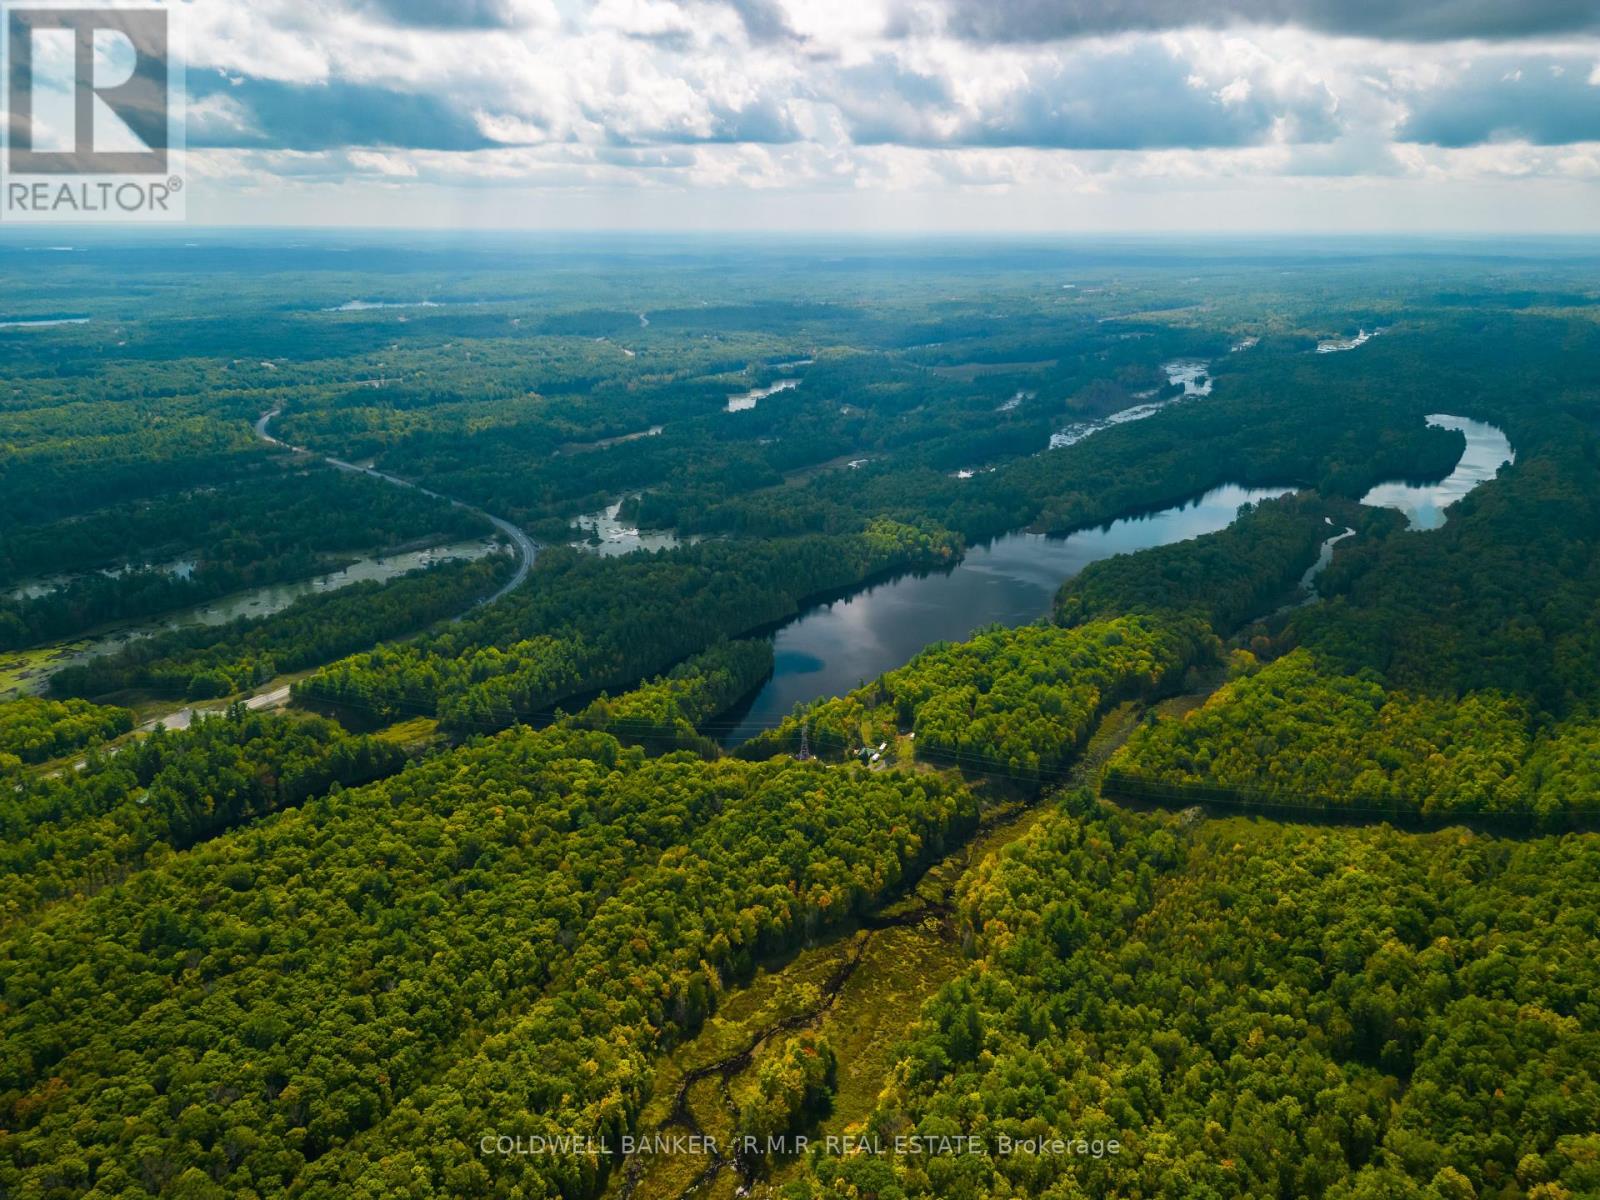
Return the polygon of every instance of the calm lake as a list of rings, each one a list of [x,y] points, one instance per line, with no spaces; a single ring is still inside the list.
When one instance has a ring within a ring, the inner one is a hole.
[[[1494,478],[1501,465],[1514,461],[1514,452],[1505,434],[1492,425],[1449,414],[1435,414],[1427,417],[1428,425],[1462,431],[1466,437],[1466,449],[1454,470],[1444,480],[1434,484],[1418,485],[1401,482],[1388,482],[1374,487],[1362,499],[1363,504],[1394,508],[1405,515],[1414,530],[1438,529],[1445,521],[1446,509],[1482,483]]]
[[[851,596],[807,611],[776,632],[774,674],[752,700],[727,717],[734,725],[725,742],[734,745],[777,723],[798,703],[843,693],[903,664],[930,643],[967,638],[975,629],[992,624],[1021,625],[1048,614],[1056,588],[1091,563],[1114,555],[1177,542],[1222,529],[1235,519],[1239,505],[1284,494],[1291,489],[1248,489],[1228,484],[1185,504],[1062,537],[1017,532],[969,549],[962,561],[947,572],[896,577]]]
[[[1241,504],[1284,494],[1293,489],[1249,489],[1227,484],[1183,505],[1058,538],[1019,532],[970,549],[959,565],[944,573],[902,576],[806,612],[776,632],[774,675],[750,701],[727,716],[732,725],[724,744],[737,745],[781,720],[797,704],[844,693],[906,662],[932,642],[966,639],[975,629],[991,624],[1022,625],[1047,614],[1057,587],[1089,564],[1108,557],[1190,539],[1229,526]],[[1447,507],[1495,475],[1501,464],[1515,460],[1508,439],[1499,428],[1453,415],[1429,415],[1429,424],[1464,432],[1467,448],[1450,476],[1430,486],[1391,481],[1372,488],[1362,503],[1397,508],[1417,530],[1435,529],[1443,523]],[[1302,583],[1309,588],[1345,533],[1330,528],[1330,538]]]

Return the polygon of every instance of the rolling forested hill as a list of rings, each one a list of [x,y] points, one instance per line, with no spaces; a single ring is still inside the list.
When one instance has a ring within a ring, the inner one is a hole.
[[[1577,244],[1557,259],[1517,245],[1348,259],[1290,243],[1251,252],[1164,246],[1095,257],[1061,243],[1022,257],[962,244],[930,258],[847,247],[848,270],[810,248],[688,249],[656,265],[588,245],[420,255],[227,252],[225,272],[179,276],[133,305],[102,284],[129,252],[109,244],[57,266],[48,295],[85,322],[0,330],[0,1197],[997,1197],[1526,1198],[1600,1196],[1600,915],[1600,260]],[[22,296],[23,254],[0,241],[0,280]],[[767,720],[761,698],[780,683],[801,700]],[[1251,497],[1211,522],[1217,494]]]

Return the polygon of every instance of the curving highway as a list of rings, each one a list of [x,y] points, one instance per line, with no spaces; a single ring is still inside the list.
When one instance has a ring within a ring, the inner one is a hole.
[[[464,502],[435,492],[395,476],[329,456],[318,456],[336,469],[369,475],[396,486],[415,490],[482,517],[508,536],[515,548],[518,558],[517,569],[509,581],[494,593],[475,602],[472,608],[497,600],[516,588],[527,578],[539,547],[526,533],[511,523]],[[138,726],[138,732],[149,732],[159,724],[171,729],[186,729],[196,718],[215,714],[223,709],[213,706],[189,705],[146,720]],[[245,706],[253,710],[281,708],[288,703],[291,693],[290,686],[274,682],[269,688],[251,695],[244,700]],[[314,451],[285,442],[271,435],[267,426],[282,410],[275,409],[259,417],[253,427],[255,435],[264,442],[298,453],[314,455]],[[465,611],[453,619],[459,621],[465,616]]]
[[[336,469],[370,476],[396,486],[410,489],[482,517],[509,538],[515,547],[518,558],[517,568],[511,579],[493,594],[478,601],[475,606],[490,603],[503,597],[525,581],[540,548],[525,532],[510,522],[458,499],[440,494],[418,484],[370,467],[363,467],[332,456],[321,455],[322,460]],[[273,409],[260,417],[253,425],[255,435],[266,443],[302,454],[315,455],[314,451],[288,443],[271,435],[267,427],[282,409]]]

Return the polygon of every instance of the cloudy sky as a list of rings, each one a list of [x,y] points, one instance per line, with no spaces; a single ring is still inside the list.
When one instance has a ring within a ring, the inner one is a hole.
[[[1600,0],[596,0],[186,0],[190,219],[213,222],[668,229],[1423,231],[1600,232]]]

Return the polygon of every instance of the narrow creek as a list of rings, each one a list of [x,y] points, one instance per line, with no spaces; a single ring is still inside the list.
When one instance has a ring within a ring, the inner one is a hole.
[[[721,1008],[695,1036],[668,1054],[658,1066],[653,1094],[638,1122],[641,1135],[698,1134],[716,1139],[718,1152],[702,1154],[637,1154],[620,1164],[605,1193],[610,1200],[730,1200],[742,1196],[773,1196],[803,1168],[800,1159],[778,1160],[769,1177],[756,1183],[745,1176],[747,1165],[726,1150],[736,1132],[738,1093],[767,1055],[780,1049],[788,1034],[815,1029],[828,1038],[840,1060],[833,1106],[815,1133],[839,1135],[869,1113],[896,1059],[897,1046],[929,997],[968,966],[954,907],[963,880],[974,867],[1031,831],[1050,812],[1049,805],[1012,801],[993,810],[972,836],[936,861],[909,888],[848,925],[762,970],[747,984],[729,991]],[[1134,730],[1147,705],[1129,701],[1103,714],[1097,729],[1066,780],[1068,786],[1091,784],[1101,766]]]

